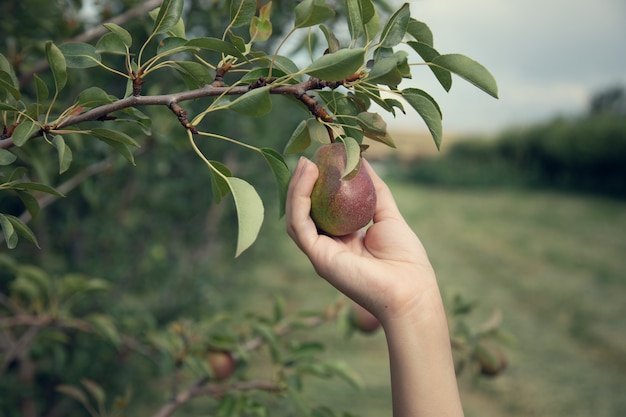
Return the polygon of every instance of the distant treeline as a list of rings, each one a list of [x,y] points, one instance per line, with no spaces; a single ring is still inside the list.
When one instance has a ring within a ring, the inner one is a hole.
[[[455,186],[489,186],[498,185],[547,188],[594,193],[626,198],[626,110],[626,95],[622,88],[619,95],[612,89],[610,99],[599,104],[599,99],[609,94],[599,94],[592,100],[588,114],[575,118],[557,118],[549,122],[524,128],[510,129],[490,140],[476,138],[464,140],[453,145],[446,154],[437,158],[415,161],[404,172],[410,179],[422,183]]]

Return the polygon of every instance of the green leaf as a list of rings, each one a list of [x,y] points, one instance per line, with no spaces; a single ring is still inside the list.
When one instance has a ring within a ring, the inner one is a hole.
[[[21,96],[19,89],[19,82],[12,66],[8,60],[4,55],[0,53],[0,88],[5,88],[16,100],[20,100]]]
[[[59,165],[59,174],[65,173],[71,164],[73,157],[72,152],[68,145],[65,143],[64,138],[60,135],[56,135],[53,139],[53,144],[57,150]]]
[[[133,153],[126,144],[117,141],[104,138],[100,138],[101,141],[105,143],[111,147],[121,155],[133,165],[136,165],[135,162]]]
[[[290,351],[290,358],[297,359],[301,358],[306,359],[311,358],[320,353],[324,352],[325,347],[322,343],[318,342],[304,342],[292,347]]]
[[[64,195],[52,187],[41,183],[17,181],[12,182],[8,183],[13,189],[20,190],[37,191],[42,192],[60,197],[64,197]]]
[[[381,34],[379,46],[385,48],[390,48],[399,44],[403,39],[406,33],[410,17],[410,10],[409,3],[404,3],[389,19],[385,25]]]
[[[261,42],[265,41],[270,38],[273,29],[272,24],[270,20],[265,20],[255,16],[250,23],[249,34],[250,32],[250,38],[257,42]]]
[[[140,145],[135,140],[125,133],[120,131],[109,129],[99,128],[95,128],[90,130],[92,134],[93,134],[102,139],[106,139],[122,143],[129,146],[139,147]]]
[[[306,74],[327,81],[338,81],[346,78],[357,72],[364,62],[365,56],[365,50],[362,48],[341,49],[334,53],[327,54],[320,57],[313,62],[304,70]]]
[[[441,111],[432,98],[425,92],[421,90],[413,88],[407,88],[402,91],[402,97],[415,109],[425,122],[431,134],[438,149],[440,148],[442,137],[442,118]]]
[[[364,27],[365,33],[365,39],[368,44],[373,41],[378,34],[380,29],[380,19],[377,10],[369,0],[365,0],[362,2],[363,10],[363,16],[366,23]],[[366,10],[371,7],[372,13],[371,18],[365,20],[366,14]]]
[[[132,44],[132,35],[125,29],[121,27],[114,23],[103,23],[103,26],[118,37],[127,48],[130,48]]]
[[[172,26],[165,30],[165,33],[170,36],[179,38],[186,39],[185,27],[184,22],[180,17],[177,22]],[[155,20],[157,19],[160,8],[157,8],[149,12],[150,17],[151,17]]]
[[[98,87],[90,87],[79,93],[76,104],[83,107],[90,108],[105,104],[113,103],[115,99],[106,92]]]
[[[14,145],[19,147],[24,145],[33,135],[40,130],[39,124],[34,121],[30,119],[25,119],[16,127],[12,135]]]
[[[21,96],[19,89],[13,85],[12,79],[10,74],[4,70],[0,70],[0,88],[4,88],[6,90],[12,95],[15,100],[19,100]]]
[[[339,50],[340,48],[340,44],[338,40],[334,34],[323,24],[319,26],[319,27],[326,39],[328,46],[328,51],[329,53],[333,53]]]
[[[340,361],[332,361],[324,363],[324,364],[327,369],[334,375],[339,377],[348,383],[354,388],[360,390],[364,388],[364,384],[362,380],[358,374],[344,362]]]
[[[104,389],[100,385],[93,381],[88,379],[82,379],[81,382],[91,396],[95,399],[97,404],[103,405],[106,398],[106,394]]]
[[[285,318],[285,299],[282,295],[278,294],[274,294],[273,315],[273,320],[272,318],[273,323],[278,323]]]
[[[233,196],[236,208],[238,220],[238,237],[235,257],[237,257],[253,244],[257,237],[263,221],[264,215],[264,207],[262,201],[254,188],[250,184],[243,180],[235,177],[228,177],[228,184]]]
[[[77,302],[80,296],[84,295],[91,292],[100,292],[108,290],[110,287],[108,283],[101,279],[91,278],[91,279],[79,274],[65,274],[58,283],[57,287],[57,294],[58,298],[66,307],[73,303]]]
[[[433,35],[429,27],[423,22],[417,20],[413,18],[410,18],[407,28],[407,33],[413,37],[417,41],[425,44],[431,47],[434,47]]]
[[[139,144],[129,136],[123,132],[114,130],[101,128],[96,128],[91,130],[91,133],[98,137],[102,141],[110,146],[123,156],[135,166],[134,156],[132,152],[129,148],[129,146],[135,147],[139,147]]]
[[[189,89],[195,89],[211,83],[213,81],[213,77],[206,66],[196,62],[186,61],[177,61],[175,69],[179,74]]]
[[[57,92],[62,90],[65,86],[67,82],[67,67],[65,57],[59,48],[51,41],[47,41],[45,45],[46,57],[52,72]]]
[[[363,32],[364,28],[364,24],[363,19],[361,13],[361,0],[344,0],[348,22],[348,26],[350,34],[352,40],[356,40],[360,37]]]
[[[494,98],[498,98],[498,90],[496,80],[485,67],[479,63],[463,55],[457,54],[447,54],[438,56],[432,60],[432,64],[452,72],[479,88]]]
[[[395,149],[396,146],[392,138],[388,133],[386,123],[378,113],[366,112],[362,112],[357,115],[357,121],[359,125],[363,130],[363,134],[371,139],[385,144]]]
[[[408,55],[406,51],[397,51],[392,55],[379,58],[375,61],[368,75],[367,82],[374,82],[377,84],[383,84],[395,89],[400,84],[404,78],[410,78],[410,70],[407,75]]]
[[[297,4],[294,10],[295,12],[295,22],[294,24],[295,28],[301,28],[313,26],[322,23],[335,15],[335,12],[329,7],[325,5],[323,1],[315,0],[305,0]]]
[[[330,140],[328,131],[325,125],[316,119],[309,119],[307,122],[307,126],[309,133],[310,138],[320,143],[329,143]]]
[[[431,62],[435,59],[440,56],[439,52],[430,46],[424,43],[419,42],[409,41],[408,44],[410,46],[420,55],[425,62]],[[437,66],[433,66],[429,65],[431,70],[442,86],[446,91],[450,91],[452,84],[452,77],[450,71],[446,69],[443,69]]]
[[[163,2],[156,17],[152,31],[153,34],[161,34],[166,32],[176,25],[181,17],[184,3],[184,0],[163,0]]]
[[[42,288],[38,279],[39,274],[36,268],[26,265],[28,266],[19,266],[16,271],[17,277],[9,285],[11,297],[28,301],[32,304],[36,303],[41,304],[45,299],[48,293],[46,289]]]
[[[281,363],[281,350],[279,341],[277,336],[274,332],[271,327],[261,323],[252,323],[251,326],[254,331],[261,337],[263,338],[269,348],[272,359],[274,363]]]
[[[72,68],[87,68],[97,66],[101,61],[101,57],[94,46],[87,43],[75,42],[73,43],[68,43],[60,45],[59,47],[65,58],[67,67]]]
[[[12,164],[17,158],[14,154],[9,151],[5,149],[0,149],[0,166]]]
[[[121,344],[121,338],[118,331],[116,326],[113,320],[110,316],[102,314],[92,314],[86,317],[86,321],[92,325],[95,332],[102,337],[108,340],[117,347]]]
[[[49,91],[48,87],[44,81],[37,75],[36,74],[34,75],[36,91],[37,103],[41,106],[44,101],[48,99],[49,95]]]
[[[125,44],[123,40],[119,37],[117,33],[107,33],[100,38],[96,44],[95,48],[96,52],[101,54],[126,55],[128,52],[128,48]]]
[[[281,55],[277,55],[274,59],[265,58],[261,60],[264,64],[270,65],[270,63],[273,63],[273,69],[277,69],[281,70],[285,74],[294,74],[299,72],[299,67],[289,58]]]
[[[264,115],[270,112],[272,107],[272,104],[269,91],[270,91],[270,86],[263,86],[265,87],[256,88],[238,97],[229,104],[228,108],[238,112],[247,116],[256,117]]]
[[[84,392],[80,389],[74,386],[68,385],[60,385],[56,387],[57,391],[70,397],[82,404],[84,406],[89,407],[89,402]]]
[[[40,248],[36,237],[32,230],[23,222],[18,218],[14,216],[10,215],[5,215],[5,216],[13,226],[15,232],[16,232],[38,248]]]
[[[181,17],[176,24],[167,31],[169,35],[174,37],[186,39],[186,30],[184,21]]]
[[[343,142],[346,152],[346,166],[343,173],[341,178],[344,179],[350,175],[360,164],[361,158],[361,149],[359,144],[354,138],[350,137],[345,137],[340,140]]]
[[[211,179],[214,201],[219,204],[223,197],[230,193],[230,187],[227,180],[223,177],[231,177],[232,175],[231,171],[229,170],[227,166],[218,161],[209,161],[211,165],[210,166]]]
[[[309,132],[308,125],[308,121],[313,119],[306,120],[302,120],[296,128],[287,143],[283,152],[286,154],[295,154],[300,153],[306,150],[310,146],[311,142],[311,138]]]
[[[288,385],[286,389],[287,394],[290,402],[296,411],[296,415],[301,416],[310,416],[311,414],[310,408],[307,403],[298,390],[293,387]]]
[[[21,166],[14,169],[9,176],[7,180],[9,182],[17,182],[22,178],[26,176],[27,172],[26,168]]]
[[[11,81],[11,85],[16,88],[19,88],[19,81],[12,66],[8,60],[4,55],[0,53],[0,71],[4,71],[8,74]]]
[[[30,214],[33,219],[37,217],[40,209],[38,200],[29,192],[19,190],[15,190],[18,196]]]
[[[194,48],[203,49],[219,52],[236,57],[243,60],[246,60],[245,56],[232,43],[224,41],[220,39],[208,37],[202,38],[197,38],[189,40],[186,45]]]
[[[138,124],[140,128],[145,135],[150,136],[151,134],[152,119],[144,113],[137,109],[138,108],[130,107],[120,111],[129,115],[133,118],[131,119],[122,119],[127,121],[129,122]],[[121,121],[121,119],[117,119]]]
[[[255,15],[257,3],[256,0],[231,0],[230,11],[230,15],[231,25],[233,28],[249,25]]]
[[[20,112],[20,110],[16,107],[9,104],[0,102],[0,111],[10,112],[14,113],[16,112]]]
[[[17,245],[19,238],[16,232],[12,223],[8,218],[7,215],[0,213],[0,227],[2,230],[6,244],[9,249],[14,249]]]
[[[417,41],[420,43],[424,43],[432,48],[434,47],[434,43],[433,34],[427,24],[418,20],[411,18],[409,20],[409,24],[406,29],[406,32],[410,35]]]
[[[264,157],[271,169],[278,188],[279,202],[279,216],[282,217],[285,213],[285,209],[286,197],[288,186],[291,176],[289,169],[282,155],[274,150],[269,148],[261,148],[261,151]]]
[[[161,40],[157,49],[157,54],[163,56],[184,52],[192,48],[186,46],[187,40],[184,38],[170,36]]]
[[[256,68],[249,71],[245,73],[240,80],[240,84],[252,84],[259,80],[259,78],[267,78],[270,74],[270,67],[265,67],[263,68]],[[281,77],[289,75],[277,67],[273,67],[271,71],[271,75],[277,78]],[[297,80],[293,77],[286,82],[292,84],[296,84]]]

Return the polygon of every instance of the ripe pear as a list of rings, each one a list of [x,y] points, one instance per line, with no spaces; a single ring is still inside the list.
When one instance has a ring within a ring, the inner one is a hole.
[[[490,377],[494,377],[502,373],[508,366],[508,361],[505,355],[500,349],[482,344],[478,344],[474,353],[475,358],[478,362],[480,371],[481,374]]]
[[[352,303],[350,309],[349,316],[351,325],[357,330],[365,334],[371,334],[375,332],[380,328],[381,324],[376,317],[363,307],[356,303]]]
[[[344,236],[359,230],[368,224],[374,216],[376,204],[376,195],[374,185],[361,160],[355,170],[342,179],[342,176],[346,168],[347,159],[345,147],[342,143],[333,143],[319,147],[313,158],[319,169],[319,176],[311,193],[311,217],[320,231],[332,236]]]
[[[227,351],[211,351],[206,354],[206,359],[213,373],[213,376],[215,380],[221,381],[226,379],[233,375],[236,367],[236,363],[235,359],[231,353]]]

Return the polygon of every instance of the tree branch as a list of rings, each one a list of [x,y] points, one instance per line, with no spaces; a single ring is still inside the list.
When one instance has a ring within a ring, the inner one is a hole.
[[[185,129],[196,130],[188,121],[186,112],[177,103],[207,97],[212,97],[224,95],[242,95],[250,91],[257,83],[244,86],[224,86],[215,83],[196,89],[182,92],[150,96],[130,96],[111,103],[98,106],[87,111],[67,118],[56,125],[45,126],[41,131],[35,133],[33,137],[41,135],[43,131],[53,131],[79,124],[87,121],[104,120],[112,113],[128,108],[157,105],[167,106],[174,112]],[[297,84],[276,86],[269,89],[269,94],[291,95],[297,98],[305,104],[315,117],[327,122],[332,122],[334,118],[313,98],[306,91],[323,89],[327,87],[334,88],[343,85],[343,81],[335,82],[328,82],[314,78],[309,78],[308,80]],[[9,148],[14,145],[11,137],[0,140],[0,148]]]
[[[258,390],[270,392],[280,392],[284,390],[282,386],[270,381],[249,381],[235,382],[227,384],[207,384],[205,380],[199,380],[189,388],[177,394],[157,411],[152,417],[169,417],[180,407],[195,397],[206,395],[210,395],[215,397],[219,397],[229,392],[236,391],[241,391]]]
[[[143,15],[147,12],[160,6],[163,0],[148,0],[141,4],[140,4],[113,18],[103,23],[113,23],[121,26],[125,23],[135,18]],[[86,42],[101,36],[108,32],[108,29],[101,24],[99,24],[77,36],[67,41],[68,42]],[[19,84],[22,86],[33,78],[34,75],[48,68],[49,66],[47,59],[42,59],[35,64],[30,70],[19,77]]]

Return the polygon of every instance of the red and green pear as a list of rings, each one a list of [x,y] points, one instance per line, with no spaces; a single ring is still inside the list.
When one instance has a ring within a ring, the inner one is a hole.
[[[321,146],[316,152],[313,159],[319,170],[319,176],[314,186],[311,196],[311,217],[320,231],[331,236],[344,236],[356,232],[372,221],[376,206],[376,194],[374,185],[368,172],[364,166],[362,156],[354,170],[344,177],[347,161],[346,149],[342,143],[338,142]]]

